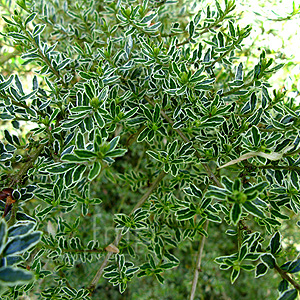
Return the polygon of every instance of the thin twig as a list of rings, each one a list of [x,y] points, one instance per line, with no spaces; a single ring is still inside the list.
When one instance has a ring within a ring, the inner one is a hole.
[[[164,177],[165,177],[166,173],[162,171],[153,183],[148,190],[141,198],[132,210],[129,215],[133,214],[135,210],[142,206],[152,193],[157,187]],[[87,289],[92,293],[95,289],[103,273],[103,272],[109,261],[109,260],[113,253],[112,252],[108,252],[105,257],[99,269],[94,277],[91,282],[88,288]],[[122,234],[120,230],[117,236],[114,241],[114,244],[117,248],[122,238]]]
[[[219,96],[224,97],[225,97],[234,93],[244,88],[246,88],[252,86],[255,81],[253,78],[250,82],[242,84],[242,85],[232,89],[228,91],[223,93]]]
[[[44,145],[43,144],[39,146],[31,157],[31,159],[23,165],[16,176],[12,181],[10,185],[11,189],[12,188],[16,185],[22,182],[27,175],[27,171],[32,167],[35,161],[43,150],[44,149]],[[16,214],[18,210],[18,205],[19,200],[16,200],[16,201],[13,205],[11,212],[11,216],[8,222],[8,225],[11,226],[15,223],[16,219]]]
[[[300,171],[300,167],[298,166],[280,166],[266,165],[264,166],[256,166],[257,168],[261,169],[265,169],[282,170],[293,170]]]
[[[27,110],[31,108],[26,104],[15,100],[14,100],[13,96],[10,94],[5,94],[4,92],[0,92],[1,97],[2,97],[6,99],[10,99],[11,103],[16,106],[21,107]],[[36,113],[42,117],[45,117],[46,115],[46,114],[40,111],[36,111]],[[15,119],[17,118],[16,116]],[[25,120],[28,121],[30,120]]]
[[[178,128],[174,129],[173,127],[174,123],[172,119],[168,116],[164,110],[161,110],[160,112],[161,114],[165,119],[179,135],[186,143],[191,142],[189,138],[179,129]],[[211,169],[208,165],[208,164],[201,162],[202,165],[211,180],[213,180],[215,184],[219,187],[223,187],[223,186]],[[200,159],[203,158],[196,147],[193,145],[194,150],[195,148],[195,153],[196,157]],[[154,104],[149,97],[145,96],[145,98],[153,107],[154,105]]]
[[[274,268],[278,273],[279,273],[282,278],[286,280],[294,286],[294,288],[298,290],[299,292],[300,290],[300,285],[295,281],[284,271],[276,264],[275,263]]]
[[[195,268],[194,275],[193,279],[191,292],[190,296],[190,300],[192,300],[194,299],[197,286],[198,278],[199,278],[199,274],[201,271],[201,266],[202,258],[205,242],[205,237],[203,234],[201,242],[199,246],[197,257],[196,267]],[[206,221],[205,227],[205,231],[207,231],[209,221]]]

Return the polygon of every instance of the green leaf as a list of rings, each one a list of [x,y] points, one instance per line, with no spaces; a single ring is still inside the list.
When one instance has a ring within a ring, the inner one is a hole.
[[[62,163],[64,164],[59,163],[57,164],[53,166],[53,165],[47,168],[46,171],[53,174],[60,174],[64,173],[70,169],[74,168],[77,165],[73,163]],[[78,162],[78,158],[77,161],[75,162]]]
[[[244,64],[240,63],[239,64],[236,71],[235,80],[241,80],[242,82],[243,78],[243,65]]]
[[[155,152],[151,150],[147,150],[146,153],[153,158],[158,161],[161,161],[160,155]]]
[[[244,190],[245,194],[250,195],[255,192],[262,192],[265,188],[266,187],[269,185],[266,181],[262,182],[256,185],[249,187]]]
[[[221,200],[226,200],[227,195],[227,191],[224,189],[223,189],[216,187],[209,186],[208,191],[209,192],[206,192],[205,196],[207,197],[211,197]]]
[[[196,213],[196,211],[192,210],[189,208],[183,208],[185,209],[178,210],[176,213],[177,219],[181,221],[190,219],[194,217]]]
[[[148,14],[139,22],[144,23],[145,23],[145,24],[153,20],[157,15],[157,13],[155,12]]]
[[[105,154],[105,157],[119,157],[124,155],[127,151],[127,149],[117,149],[110,151]]]
[[[146,118],[150,121],[152,121],[152,115],[150,111],[145,105],[141,105],[141,107],[143,111]]]
[[[264,263],[260,263],[256,266],[255,277],[256,278],[258,278],[266,274],[268,270],[268,268]]]
[[[89,113],[92,109],[92,107],[88,106],[76,106],[78,107],[74,107],[69,111],[73,114],[75,114],[84,112]]]
[[[298,259],[289,263],[287,272],[290,273],[298,273],[300,270],[300,259]]]
[[[80,132],[78,132],[76,138],[76,147],[79,149],[84,149],[85,146],[84,137]]]
[[[273,255],[269,253],[264,253],[266,254],[261,255],[260,259],[271,269],[273,269],[276,263],[276,261]]]
[[[193,21],[194,20],[190,21],[189,26],[189,30],[188,28],[189,33],[189,37],[192,38],[194,34],[195,28],[195,26]]]
[[[258,217],[262,218],[266,217],[265,216],[262,210],[261,210],[255,205],[249,201],[246,201],[246,202],[242,204],[244,209],[248,211],[251,214]]]
[[[36,218],[37,217],[41,219],[45,218],[52,210],[53,208],[53,206],[49,206],[47,207],[41,211],[40,211],[36,214]]]
[[[280,251],[281,247],[281,234],[278,232],[276,232],[273,236],[270,241],[270,245],[271,253],[274,255],[278,253]]]
[[[177,64],[175,63],[177,62],[173,62],[172,64],[172,68],[175,73],[176,73],[178,77],[180,76],[181,72],[179,69]]]
[[[164,282],[164,278],[159,274],[155,274],[156,277],[160,284],[163,284]]]
[[[32,280],[33,278],[33,274],[25,270],[9,267],[4,267],[0,268],[0,282],[2,285],[11,286],[15,286],[21,284],[27,283],[27,282]]]
[[[80,126],[78,125],[82,122],[82,118],[75,118],[77,119],[68,120],[62,124],[62,128],[66,129],[70,129],[76,126]]]
[[[71,58],[67,58],[63,60],[56,68],[58,71],[62,69],[73,60],[69,59]]]
[[[289,283],[287,280],[283,279],[279,284],[278,289],[278,291],[282,293],[288,289]]]
[[[177,263],[169,262],[168,263],[164,263],[159,266],[161,268],[167,270],[167,269],[171,269],[178,266],[178,265]]]
[[[243,264],[239,267],[242,267],[240,268],[246,271],[251,271],[255,269],[255,266],[253,265],[247,264]]]
[[[5,245],[6,240],[7,236],[7,225],[4,219],[2,218],[0,222],[0,254],[1,254]]]
[[[14,75],[11,75],[9,79],[0,83],[0,91],[3,90],[9,86],[12,82],[14,78]]]
[[[105,124],[105,123],[101,115],[98,111],[95,111],[93,115],[96,122],[100,128],[103,128]]]
[[[199,189],[193,184],[192,185],[191,183],[190,188],[192,195],[193,195],[199,198],[202,198],[202,191]]]
[[[293,300],[297,298],[298,296],[298,291],[295,289],[291,289],[286,291],[278,298],[276,299],[278,300]]]
[[[113,138],[109,143],[109,147],[108,151],[111,151],[115,149],[119,141],[120,137],[121,136],[117,136]]]
[[[22,236],[18,236],[9,241],[6,246],[3,252],[3,255],[7,255],[6,256],[14,254],[14,255],[23,253],[30,248],[31,248],[39,242],[41,238],[42,232],[38,231]]]
[[[258,147],[260,143],[260,134],[258,128],[256,126],[252,126],[251,131],[253,139],[254,145],[256,147]]]
[[[82,178],[84,171],[85,173],[86,167],[85,165],[80,165],[74,170],[73,175],[73,181],[76,182],[78,181]]]
[[[91,158],[96,158],[97,156],[98,155],[94,152],[89,150],[81,149],[78,149],[74,150],[74,153],[80,158],[84,159],[84,158],[88,159]]]
[[[231,283],[233,284],[237,279],[239,275],[240,271],[240,269],[236,270],[237,269],[233,269],[231,275],[230,280],[231,278]]]
[[[0,162],[6,161],[12,158],[13,156],[13,154],[11,153],[2,153],[0,156]]]
[[[158,104],[159,103],[156,103],[154,109],[153,122],[155,122],[155,123],[159,120],[160,114],[160,108]]]
[[[28,42],[30,41],[28,37],[26,35],[18,33],[12,32],[7,34],[10,38],[11,37],[17,41],[19,40],[24,41],[28,41]],[[0,91],[1,89],[1,84],[0,86]]]
[[[148,134],[148,133],[152,130],[146,127],[139,135],[137,139],[137,142],[141,142],[146,138]]]
[[[103,83],[107,85],[111,84],[117,81],[120,77],[121,76],[111,76],[110,74],[110,76],[103,78]]]
[[[80,158],[77,156],[73,154],[66,154],[62,156],[61,159],[65,161],[76,162],[76,163],[80,162],[84,162],[87,160],[84,158]]]
[[[62,289],[64,293],[71,297],[75,299],[76,295],[76,291],[67,287],[63,287]]]
[[[226,177],[225,176],[221,178],[221,181],[225,188],[230,192],[234,191],[233,190],[233,182]]]
[[[6,266],[11,266],[16,265],[23,261],[23,258],[19,256],[10,256],[6,257]]]
[[[243,244],[240,249],[239,254],[239,261],[242,261],[244,258],[245,260],[245,258],[248,253],[248,246],[247,244]]]
[[[88,97],[90,100],[94,98],[95,97],[94,92],[94,86],[92,81],[90,79],[89,83],[84,83],[84,87],[85,93]]]
[[[107,86],[103,88],[98,96],[99,101],[103,102],[106,101],[106,100],[108,96],[109,87]]]
[[[241,189],[241,182],[237,177],[234,181],[233,186],[233,190],[236,191],[240,191]]]
[[[238,221],[239,221],[242,214],[242,208],[241,204],[237,203],[234,203],[230,211],[230,218],[233,224],[233,225],[237,225]]]
[[[98,176],[101,170],[101,163],[99,162],[95,162],[92,167],[92,168],[89,173],[88,178],[88,179],[92,181],[93,180]]]
[[[41,25],[37,24],[38,25],[35,25],[34,29],[32,35],[33,33],[34,38],[35,37],[42,33],[44,30],[46,26],[45,24]]]
[[[36,224],[37,223],[25,221],[18,221],[17,223],[9,228],[8,233],[9,237],[11,237],[19,235],[23,235],[28,233],[33,230]]]
[[[25,23],[24,21],[25,26],[29,23],[34,20],[37,14],[35,11],[34,13],[32,13],[26,18]]]

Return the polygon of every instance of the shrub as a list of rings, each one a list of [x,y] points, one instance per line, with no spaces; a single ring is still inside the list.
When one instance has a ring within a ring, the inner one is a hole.
[[[201,265],[210,254],[203,255],[205,239],[214,246],[215,264],[230,274],[230,282],[234,283],[241,272],[250,271],[257,277],[276,271],[281,278],[278,289],[280,299],[296,299],[300,286],[291,274],[300,272],[300,259],[293,253],[288,253],[282,244],[283,230],[291,217],[300,210],[299,179],[299,108],[280,91],[272,90],[267,80],[279,67],[263,51],[253,69],[247,71],[239,59],[243,41],[249,35],[251,27],[240,28],[235,21],[233,0],[199,9],[182,1],[45,1],[19,1],[12,14],[2,16],[6,24],[1,40],[14,46],[23,63],[23,72],[34,67],[31,88],[17,73],[0,76],[0,100],[3,140],[0,144],[0,175],[3,218],[0,224],[0,240],[1,258],[0,279],[3,299],[19,299],[27,294],[40,299],[98,299],[115,292],[98,284],[102,276],[133,300],[152,296],[137,289],[154,278],[161,284],[165,281],[181,293],[178,299],[194,299]],[[176,276],[170,281],[173,272],[186,270],[180,261],[191,263],[189,276],[182,281]],[[199,298],[204,299],[208,283],[202,278]],[[132,279],[140,285],[130,292],[124,291]],[[176,298],[167,289],[164,298]],[[210,241],[216,230],[221,230],[218,237]],[[216,270],[208,276],[218,279]],[[221,299],[221,292],[209,292]],[[191,246],[193,255],[186,252]],[[195,244],[199,250],[195,256]]]

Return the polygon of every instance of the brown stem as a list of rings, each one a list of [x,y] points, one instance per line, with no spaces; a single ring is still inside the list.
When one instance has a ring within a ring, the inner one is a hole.
[[[295,287],[294,288],[298,290],[299,292],[300,290],[300,285],[295,281],[284,271],[276,264],[275,263],[274,268],[279,274],[282,278],[286,280],[291,284]]]
[[[14,100],[13,96],[9,95],[11,94],[6,94],[2,92],[0,92],[1,97],[8,99],[10,98],[12,104],[16,106],[21,107],[27,110],[28,109],[30,109],[30,107],[24,103],[16,101],[17,100]],[[46,115],[46,114],[40,111],[36,111],[36,113],[42,117],[45,117]]]
[[[166,114],[164,110],[161,110],[161,114],[165,119],[172,127],[185,142],[190,142],[190,139],[187,137],[185,135],[180,129],[174,129],[173,126],[174,123],[172,119]],[[202,165],[211,180],[213,180],[215,184],[219,187],[223,187],[223,186],[211,169],[208,165],[208,164],[201,162]],[[195,146],[193,145],[194,150],[195,148],[195,154],[197,158],[201,159],[202,157],[201,155]],[[145,95],[145,99],[153,106],[154,106],[153,102],[146,96]]]
[[[167,174],[162,171],[150,187],[146,193],[141,198],[132,210],[129,215],[133,214],[135,210],[142,206],[152,193],[154,191],[165,176]],[[112,252],[108,252],[105,257],[104,260],[101,265],[96,274],[92,280],[88,288],[87,288],[91,293],[95,290],[96,286],[102,275],[104,271],[104,270],[108,263],[110,258],[113,254]],[[122,238],[122,234],[120,230],[117,236],[114,241],[114,244],[117,248]]]
[[[148,190],[142,197],[135,206],[132,210],[129,215],[132,215],[137,209],[141,207],[144,203],[150,196],[157,187],[162,180],[166,175],[166,173],[162,171],[153,183]]]
[[[232,89],[228,91],[221,94],[220,96],[223,97],[230,95],[236,92],[237,91],[241,90],[242,88],[246,88],[252,85],[253,85],[253,84],[255,80],[251,80],[250,82],[246,84],[242,84],[242,85]]]
[[[295,170],[300,171],[300,167],[298,166],[277,166],[269,165],[266,165],[262,166],[257,166],[257,168],[262,169],[266,169],[281,170]]]
[[[203,28],[197,32],[199,37],[200,36],[203,35],[203,34],[208,32],[212,29],[217,27],[219,23],[221,23],[232,10],[228,6],[224,12],[224,15],[222,16],[213,23],[208,26]],[[177,47],[180,46],[184,45],[190,42],[191,40],[190,36],[189,38],[180,43],[176,44]],[[168,35],[169,36],[177,35],[175,34],[177,33]],[[182,33],[186,33],[184,34],[188,33],[186,31]]]
[[[99,249],[62,249],[62,252],[65,253],[89,253],[94,254],[106,252],[106,250],[101,248]],[[47,249],[56,250],[57,250],[57,248],[53,246],[47,246]]]
[[[145,127],[146,129],[146,125],[142,125],[137,131],[137,132],[129,136],[129,137],[126,142],[126,148],[129,148],[136,140],[138,136],[142,131]]]
[[[190,300],[194,300],[196,290],[197,286],[198,278],[199,278],[199,274],[201,271],[201,266],[202,258],[205,242],[205,237],[203,234],[201,242],[199,246],[197,257],[196,268],[195,266],[194,274],[190,296]],[[209,221],[206,221],[205,227],[205,231],[207,231]]]
[[[58,78],[62,85],[66,88],[68,88],[68,84],[66,84],[63,80],[63,79],[61,75],[52,65],[50,60],[45,56],[43,52],[40,48],[38,44],[37,44],[35,40],[28,32],[26,28],[22,26],[22,29],[23,31],[30,40],[35,46],[38,51],[39,54],[43,60],[52,72]]]
[[[27,171],[33,166],[33,164],[43,150],[44,149],[44,145],[40,145],[36,150],[33,155],[32,155],[30,160],[25,163],[19,171],[18,173],[12,181],[10,185],[11,189],[12,188],[17,184],[23,181],[25,176],[27,175]],[[8,221],[8,225],[11,226],[15,223],[16,219],[16,214],[18,210],[18,208],[19,200],[16,200],[12,208],[10,220]]]
[[[298,149],[296,149],[296,150],[292,152],[286,153],[283,154],[283,157],[291,156],[297,154],[299,154],[300,152],[300,148]]]

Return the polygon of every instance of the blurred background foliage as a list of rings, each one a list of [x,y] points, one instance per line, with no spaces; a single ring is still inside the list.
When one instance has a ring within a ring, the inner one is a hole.
[[[250,69],[258,59],[262,49],[266,50],[267,56],[274,59],[278,63],[285,63],[285,65],[270,81],[274,88],[286,91],[289,99],[299,105],[300,101],[299,93],[300,89],[300,35],[300,0],[293,2],[289,0],[284,1],[266,0],[261,1],[239,0],[235,12],[237,20],[241,27],[250,24],[253,28],[251,34],[246,40],[242,52],[238,54],[246,69]],[[278,296],[276,289],[280,280],[276,274],[271,272],[266,276],[257,279],[248,277],[243,272],[234,285],[230,285],[230,273],[220,271],[218,265],[213,261],[216,256],[229,254],[236,251],[236,237],[223,235],[228,225],[211,223],[208,231],[209,237],[206,242],[203,259],[201,276],[199,280],[197,300],[233,300],[274,299]],[[189,294],[190,290],[199,241],[191,243],[187,241],[180,246],[175,256],[180,256],[181,262],[179,267],[168,272],[165,283],[160,285],[155,278],[144,277],[137,280],[133,280],[124,294],[120,295],[117,287],[112,287],[102,278],[95,294],[95,299],[170,299],[174,300],[187,299]],[[87,240],[96,239],[102,244],[113,239],[114,231],[112,227],[110,232],[103,224],[113,224],[113,213],[117,213],[115,203],[122,201],[124,211],[128,211],[134,201],[131,202],[133,192],[127,187],[115,190],[115,186],[107,181],[105,189],[95,188],[93,197],[98,197],[104,200],[102,205],[91,207],[85,222],[81,222],[77,227],[70,229],[71,234],[78,232],[85,232]],[[26,90],[26,80],[30,86],[34,73],[30,65],[23,66],[19,54],[22,49],[13,45],[0,34],[0,72],[4,77],[17,72]],[[285,248],[284,255],[292,259],[300,248],[300,231],[292,226],[296,222],[295,218],[290,214],[291,220],[285,222],[284,234],[292,239],[283,241]],[[74,278],[74,285],[86,286],[91,274],[95,274],[98,264],[90,265],[78,262],[75,268],[62,270],[68,278]],[[185,1],[179,0],[174,9],[182,9],[182,27],[189,22],[187,17],[213,1]],[[12,1],[0,0],[0,15],[12,15],[16,4]],[[0,137],[7,125],[3,121],[0,125]],[[5,32],[4,22],[0,18],[0,32]],[[46,277],[41,283],[41,288],[47,286]],[[143,257],[143,249],[138,249],[139,256]],[[75,220],[78,216],[70,214],[70,218]],[[22,136],[22,125],[17,135]],[[226,77],[225,71],[218,75]],[[53,226],[50,219],[47,227]],[[76,272],[76,276],[72,276],[72,272]],[[49,264],[48,268],[55,268]],[[30,204],[34,207],[34,201]],[[36,294],[31,297],[35,299]]]

